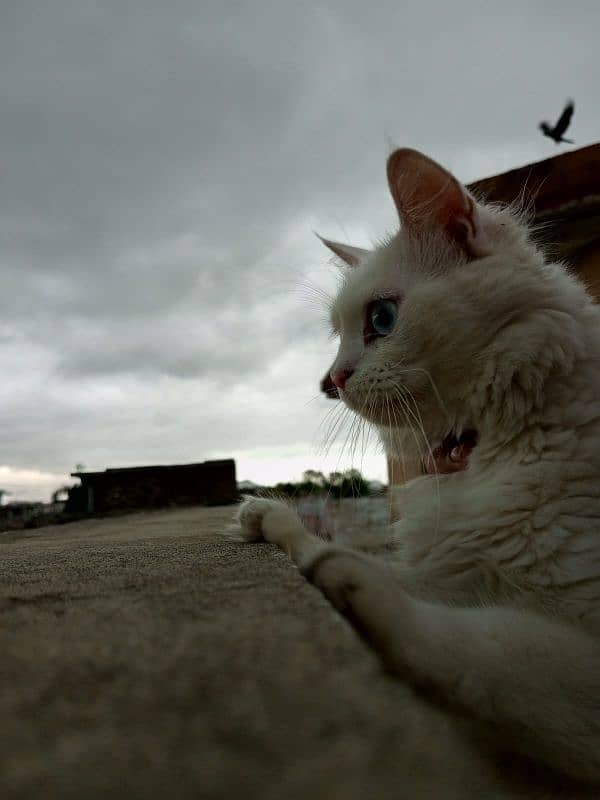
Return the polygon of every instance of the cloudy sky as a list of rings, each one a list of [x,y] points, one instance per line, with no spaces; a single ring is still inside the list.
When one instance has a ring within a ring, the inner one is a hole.
[[[444,163],[466,182],[555,154],[558,148],[536,130],[539,119],[557,117],[566,98],[573,96],[577,104],[572,133],[579,147],[600,139],[599,58],[600,3],[594,0],[512,2],[334,0],[330,2],[197,0],[4,0],[0,5],[0,484],[16,497],[47,498],[79,463],[91,468],[236,457],[239,478],[268,482],[299,476],[303,469],[347,467],[351,458],[334,447],[327,459],[320,453],[321,423],[332,403],[318,397],[318,381],[335,353],[318,300],[319,290],[333,286],[334,272],[312,231],[365,246],[395,225],[384,181],[384,161],[392,145],[416,146]],[[383,458],[373,451],[364,457],[363,468],[370,477],[384,476]]]

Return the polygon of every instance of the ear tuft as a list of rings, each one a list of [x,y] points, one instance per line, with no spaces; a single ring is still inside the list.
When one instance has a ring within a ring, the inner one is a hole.
[[[471,257],[482,257],[490,251],[479,208],[467,189],[450,173],[434,161],[416,150],[402,148],[392,153],[387,162],[387,175],[389,187],[402,224],[409,234],[418,234],[438,230],[443,232]]]
[[[371,251],[364,249],[326,239],[315,232],[315,234],[326,247],[327,247],[347,264],[353,267],[357,266],[369,256]]]

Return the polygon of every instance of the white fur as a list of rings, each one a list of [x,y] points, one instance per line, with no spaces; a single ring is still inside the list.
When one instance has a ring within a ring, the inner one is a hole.
[[[423,456],[449,433],[474,428],[480,436],[465,472],[420,477],[395,490],[401,517],[380,540],[396,546],[386,565],[343,548],[313,541],[290,510],[273,503],[259,510],[262,535],[284,547],[341,611],[347,615],[395,673],[418,686],[427,687],[448,706],[490,727],[499,742],[580,780],[600,781],[600,315],[581,283],[561,265],[547,262],[529,239],[526,225],[509,210],[480,206],[472,239],[486,242],[485,255],[474,254],[471,244],[458,245],[429,217],[421,226],[412,224],[349,271],[332,309],[332,321],[341,343],[332,371],[350,367],[354,371],[340,395],[346,404],[378,427],[390,456],[403,460],[409,444]],[[383,296],[401,296],[399,320],[391,336],[364,343],[364,309],[370,300]],[[391,186],[402,222],[404,211],[397,187]],[[413,150],[406,180],[415,179]],[[248,534],[256,531],[256,515]]]

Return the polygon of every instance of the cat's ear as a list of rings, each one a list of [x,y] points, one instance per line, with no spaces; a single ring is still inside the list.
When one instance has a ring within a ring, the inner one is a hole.
[[[321,241],[328,248],[350,266],[357,266],[369,256],[371,251],[326,239],[317,234],[315,234]]]
[[[477,204],[466,188],[459,183],[449,172],[420,152],[404,147],[393,152],[387,163],[387,175],[389,187],[403,227],[410,233],[422,234],[434,230],[442,230],[472,258],[482,257],[490,252],[489,242],[485,230],[484,220]]]

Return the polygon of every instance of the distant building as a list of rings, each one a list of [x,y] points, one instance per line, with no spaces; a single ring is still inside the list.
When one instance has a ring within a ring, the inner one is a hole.
[[[539,229],[535,236],[543,244],[547,244],[550,255],[572,265],[596,298],[600,300],[600,143],[571,151],[494,176],[474,182],[468,186],[478,196],[492,202],[512,203],[522,197],[525,203],[531,202],[534,210],[533,225]]]
[[[45,507],[44,503],[38,502],[16,501],[5,504],[0,507],[0,523],[4,522],[21,521],[27,522],[34,517],[42,513]]]
[[[150,466],[108,469],[100,472],[76,472],[71,475],[80,479],[81,484],[70,489],[65,511],[69,513],[100,513],[116,511],[191,505],[223,505],[235,502],[238,497],[234,461],[230,459],[182,465]]]
[[[245,480],[238,483],[238,490],[243,493],[245,492],[250,493],[256,492],[260,488],[259,485],[249,480]]]

